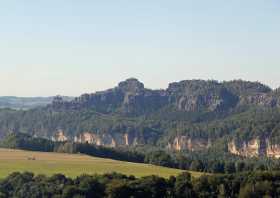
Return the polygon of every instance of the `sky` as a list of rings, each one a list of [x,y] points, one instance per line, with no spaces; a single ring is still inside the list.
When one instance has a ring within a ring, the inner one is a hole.
[[[137,78],[149,88],[166,88],[168,83],[188,79],[213,79],[221,81],[225,80],[240,79],[263,82],[273,88],[280,87],[280,0],[236,0],[232,1],[218,0],[140,0],[103,0],[10,0],[0,2],[0,96],[43,96],[62,95],[77,96],[83,93],[90,93],[116,86],[119,82],[131,77]]]

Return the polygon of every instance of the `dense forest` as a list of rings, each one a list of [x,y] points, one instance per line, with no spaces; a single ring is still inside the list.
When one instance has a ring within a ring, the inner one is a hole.
[[[280,176],[279,172],[249,172],[240,174],[228,175],[218,175],[202,176],[196,179],[192,178],[189,173],[182,173],[176,177],[172,176],[168,180],[157,176],[149,176],[141,178],[137,178],[116,173],[110,173],[102,175],[96,175],[92,176],[86,175],[82,175],[74,179],[68,178],[63,175],[59,174],[48,177],[41,175],[36,176],[31,173],[28,172],[24,173],[13,173],[6,178],[0,181],[0,198],[14,197],[21,198],[39,198],[44,197],[48,198],[52,197],[71,198],[93,198],[91,197],[101,198],[105,197],[110,198],[125,198],[127,197],[136,198],[216,198],[220,197],[245,198],[252,197],[259,198],[268,197],[275,198],[280,196]]]

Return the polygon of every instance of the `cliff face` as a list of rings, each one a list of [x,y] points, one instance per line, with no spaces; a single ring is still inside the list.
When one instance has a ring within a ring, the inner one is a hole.
[[[257,82],[239,81],[241,80],[237,81],[225,82],[224,85],[230,92],[239,97],[239,101],[238,104],[241,105],[253,105],[269,107],[280,107],[280,94],[279,89],[274,90],[274,91],[267,86]]]
[[[263,94],[257,94],[253,95],[245,96],[240,97],[240,101],[239,104],[242,105],[255,105],[267,107],[275,107],[279,108],[280,106],[280,102],[279,97],[277,97],[274,95],[270,93],[269,94],[265,93],[261,93]]]
[[[93,109],[98,112],[106,114],[115,113],[128,116],[133,116],[146,115],[160,110],[166,107],[173,107],[175,111],[186,112],[202,112],[225,111],[232,109],[239,106],[251,106],[280,107],[280,93],[279,89],[273,91],[268,87],[258,82],[236,81],[225,82],[221,83],[216,81],[192,80],[187,80],[178,82],[170,83],[167,89],[157,90],[153,90],[145,88],[144,84],[133,78],[131,78],[121,82],[114,88],[99,92],[88,94],[84,94],[71,101],[64,101],[61,97],[56,97],[50,107],[56,110],[70,110]]]
[[[249,141],[245,141],[237,142],[233,140],[232,141],[228,143],[228,151],[233,154],[245,157],[257,157],[264,156],[276,158],[280,158],[280,144],[272,144],[268,139],[260,138],[254,138]]]
[[[174,140],[169,142],[168,145],[168,149],[179,151],[185,151],[183,150],[194,151],[205,150],[209,148],[211,145],[211,141],[209,140],[202,139],[198,138],[192,139],[194,138],[189,138],[185,136],[178,136],[174,138]]]
[[[120,146],[135,146],[139,144],[139,138],[134,134],[130,134],[126,133],[122,134],[113,134],[115,135],[107,134],[99,134],[88,132],[84,132],[74,137],[74,141],[74,142],[79,143],[84,143],[93,144],[99,146],[111,147],[114,148]],[[174,140],[169,142],[167,148],[171,150],[180,151],[188,150],[189,151],[197,151],[204,150],[208,149],[211,145],[211,141],[200,138],[194,138],[196,139],[185,137],[187,136],[178,136],[173,139]],[[59,129],[52,138],[53,141],[62,142],[73,139],[73,138],[69,137],[67,137],[63,131]]]
[[[68,140],[70,138],[66,137],[66,134],[65,136],[64,131],[60,129],[61,130],[59,130],[54,134],[55,135],[50,138],[54,141],[63,142],[64,142]]]
[[[192,112],[203,111],[207,111],[226,110],[234,107],[238,104],[239,100],[243,100],[242,104],[253,103],[251,104],[256,104],[260,103],[259,96],[254,94],[266,94],[267,92],[257,91],[253,93],[250,93],[248,97],[240,97],[241,95],[235,89],[215,81],[192,80],[188,80],[172,83],[171,82],[166,90],[153,90],[145,88],[143,83],[140,82],[136,79],[131,78],[119,83],[117,87],[105,91],[82,95],[69,102],[65,101],[60,98],[55,98],[51,106],[56,109],[70,109],[93,108],[99,112],[108,113],[116,112],[128,115],[140,115],[155,111],[167,106],[173,106],[178,111]],[[269,100],[266,95],[261,96],[267,100]]]
[[[51,139],[54,141],[62,142],[72,140],[77,143],[86,143],[113,148],[121,146],[135,146],[139,144],[139,143],[143,144],[145,142],[139,142],[140,138],[135,133],[111,134],[100,134],[88,132],[81,133],[73,138],[66,135],[63,130],[58,130],[55,134]],[[228,144],[228,151],[233,154],[244,157],[259,157],[264,156],[276,158],[280,158],[280,144],[271,143],[268,138],[261,138],[257,137],[252,139],[248,141],[237,141],[231,140]],[[168,142],[167,148],[171,150],[178,151],[202,151],[208,149],[212,146],[213,142],[209,139],[197,138],[192,138],[185,136],[177,136]]]
[[[138,144],[138,138],[132,134],[126,134],[128,133],[122,134],[116,134],[112,135],[110,134],[99,134],[88,132],[84,132],[74,137],[74,138],[74,142],[79,143],[84,143],[93,144],[99,146],[111,147],[113,148],[119,146],[134,146]],[[61,142],[69,140],[73,138],[69,137],[66,137],[66,136],[63,131],[59,130],[52,138],[52,140],[55,141]]]
[[[79,97],[75,98],[73,101],[67,102],[58,97],[54,100],[51,106],[55,109],[73,109],[77,110],[87,108],[93,108],[99,112],[106,113],[110,113],[115,112],[126,115],[139,115],[143,114],[160,109],[162,107],[168,104],[168,97],[164,90],[152,90],[144,88],[144,84],[138,81],[137,79],[132,78],[119,83],[117,87],[103,91],[90,94],[84,94]]]
[[[214,111],[220,109],[226,109],[233,106],[237,104],[237,97],[231,93],[221,84],[215,81],[187,80],[189,81],[183,81],[176,83],[171,83],[168,88],[167,91],[170,98],[170,102],[174,104],[178,111],[183,111],[193,112],[200,111]]]
[[[280,158],[280,144],[275,144],[271,143],[268,139],[259,138],[255,138],[248,141],[241,141],[237,142],[233,140],[228,143],[228,151],[233,154],[236,155],[244,157],[261,157],[263,156],[275,158]],[[179,151],[200,151],[205,150],[211,147],[213,143],[210,139],[192,138],[191,138],[184,136],[178,136],[173,139],[173,140],[169,142],[167,147],[172,150]]]
[[[260,150],[260,143],[259,139],[253,139],[247,142],[244,142],[238,143],[242,145],[237,145],[237,143],[233,141],[231,141],[228,145],[228,150],[233,154],[246,157],[257,157],[264,153],[264,151],[262,150]]]
[[[280,146],[279,144],[275,144],[273,145],[269,144],[266,152],[267,156],[270,157],[280,158]]]

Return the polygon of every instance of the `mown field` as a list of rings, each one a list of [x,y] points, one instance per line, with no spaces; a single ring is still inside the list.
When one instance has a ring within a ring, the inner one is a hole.
[[[100,174],[112,172],[117,172],[122,173],[128,175],[135,175],[136,177],[140,177],[150,175],[157,175],[166,178],[170,176],[179,174],[183,170],[168,168],[145,164],[135,163],[126,162],[108,159],[86,156],[87,155],[73,154],[52,153],[40,152],[35,152],[18,150],[4,149],[0,149],[0,178],[4,178],[11,173],[16,171],[21,172],[28,171],[33,172],[36,174],[44,174],[49,176],[57,173],[61,173],[67,176],[71,177],[75,177],[82,174]],[[198,177],[202,175],[202,173],[194,172],[190,172],[194,177]]]

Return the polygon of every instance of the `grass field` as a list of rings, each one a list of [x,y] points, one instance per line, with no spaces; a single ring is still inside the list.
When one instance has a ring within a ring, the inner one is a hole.
[[[146,164],[134,163],[119,161],[108,159],[92,157],[84,155],[76,154],[47,153],[43,152],[35,152],[18,150],[4,149],[0,149],[0,178],[4,178],[11,173],[16,171],[21,172],[28,171],[33,172],[36,174],[44,174],[49,176],[57,173],[61,173],[67,175],[65,176],[74,177],[85,173],[88,174],[100,174],[112,172],[117,172],[122,173],[128,175],[135,175],[136,177],[140,177],[150,175],[158,175],[166,178],[172,175],[176,175],[183,171],[182,170],[160,167]],[[194,172],[190,172],[194,177],[198,177],[202,175],[202,173]]]

